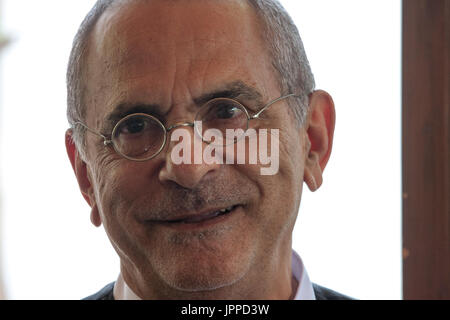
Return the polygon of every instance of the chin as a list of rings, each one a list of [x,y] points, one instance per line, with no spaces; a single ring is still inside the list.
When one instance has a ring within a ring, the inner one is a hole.
[[[203,293],[210,292],[231,286],[239,281],[243,276],[243,274],[237,273],[228,274],[206,273],[199,274],[199,273],[191,274],[193,273],[186,273],[184,269],[183,271],[173,274],[169,279],[165,279],[167,284],[175,290],[187,293]]]
[[[248,272],[252,263],[252,250],[248,247],[243,245],[238,248],[227,245],[226,241],[222,243],[216,243],[212,245],[208,241],[203,239],[205,241],[199,241],[194,244],[175,246],[171,246],[171,250],[165,252],[164,257],[160,257],[156,270],[162,280],[171,288],[179,291],[195,293],[204,292],[206,293],[233,285],[241,280]]]

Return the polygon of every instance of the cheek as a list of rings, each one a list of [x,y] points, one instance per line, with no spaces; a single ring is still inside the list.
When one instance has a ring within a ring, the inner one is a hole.
[[[125,214],[124,209],[128,208],[133,201],[138,197],[144,188],[142,185],[145,178],[141,169],[139,175],[136,171],[136,165],[132,162],[124,159],[114,154],[107,154],[99,155],[94,163],[95,173],[94,177],[95,181],[94,186],[95,195],[100,212],[105,223],[114,219],[124,219],[123,215]]]
[[[95,181],[96,181],[94,186],[97,203],[103,221],[105,225],[109,224],[108,222],[112,217],[115,213],[115,208],[123,201],[122,197],[121,186],[123,177],[120,174],[117,165],[104,167],[102,166],[96,166],[100,169],[96,172]]]
[[[293,130],[283,130],[280,134],[280,170],[286,171],[286,175],[289,175],[293,178],[298,181],[303,181],[303,175],[304,165],[306,157],[304,148],[302,147],[304,143],[303,135]]]
[[[282,228],[293,227],[297,214],[300,202],[302,191],[303,181],[304,159],[305,155],[302,149],[302,139],[298,132],[291,129],[280,129],[279,140],[279,171],[277,175],[264,177],[264,183],[266,191],[266,197],[270,201],[265,201],[268,208],[275,213],[272,220],[273,228]]]
[[[299,206],[302,189],[304,158],[301,136],[298,132],[291,128],[280,128],[278,136],[279,141],[278,146],[278,152],[279,169],[277,173],[273,175],[261,175],[261,168],[270,166],[271,165],[252,165],[247,163],[246,165],[235,165],[234,168],[254,182],[258,186],[260,193],[260,197],[252,210],[254,217],[258,217],[259,228],[262,232],[261,237],[269,239],[274,239],[280,234],[281,230],[289,230],[295,222]],[[273,136],[268,135],[267,146],[268,155],[271,155],[271,149]]]

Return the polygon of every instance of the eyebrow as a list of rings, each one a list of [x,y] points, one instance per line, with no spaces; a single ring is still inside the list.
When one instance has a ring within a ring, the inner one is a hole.
[[[160,106],[156,104],[134,103],[121,103],[116,106],[114,110],[105,117],[104,125],[103,124],[100,132],[107,133],[103,135],[109,135],[112,131],[114,127],[120,120],[129,115],[137,113],[143,113],[155,116],[156,118],[161,119],[162,117],[161,110]]]
[[[239,97],[243,99],[250,100],[254,100],[260,104],[262,96],[256,89],[248,85],[241,81],[236,81],[226,85],[221,89],[216,90],[202,95],[202,96],[193,99],[197,106],[201,106],[207,102],[213,99],[218,98],[224,98],[235,99]]]
[[[199,107],[203,106],[207,102],[216,98],[225,98],[234,99],[238,98],[255,101],[258,105],[262,105],[262,95],[253,87],[246,84],[242,81],[238,80],[225,85],[220,88],[204,94],[193,99],[194,103]],[[123,118],[131,114],[138,113],[143,113],[152,115],[161,120],[164,118],[164,114],[160,111],[162,110],[161,106],[157,104],[139,103],[130,103],[127,102],[118,104],[111,113],[107,114],[101,132],[106,132],[110,133],[117,122],[118,122]]]

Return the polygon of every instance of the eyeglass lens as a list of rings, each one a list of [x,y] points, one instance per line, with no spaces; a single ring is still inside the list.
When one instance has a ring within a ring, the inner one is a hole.
[[[224,98],[219,98],[210,101],[200,110],[196,117],[196,121],[201,121],[202,129],[203,132],[199,132],[205,142],[220,145],[226,145],[234,142],[234,136],[227,134],[227,130],[232,130],[236,132],[237,129],[247,130],[248,122],[248,115],[246,109],[236,101]],[[213,138],[205,134],[209,130],[216,130],[221,133],[214,138]],[[221,136],[222,140],[211,140],[216,139]],[[244,132],[240,131],[241,135]]]
[[[138,160],[150,158],[155,154],[159,152],[160,148],[164,145],[166,133],[164,128],[160,122],[153,118],[153,117],[141,114],[127,116],[119,122],[113,132],[112,139],[115,150],[129,158]]]

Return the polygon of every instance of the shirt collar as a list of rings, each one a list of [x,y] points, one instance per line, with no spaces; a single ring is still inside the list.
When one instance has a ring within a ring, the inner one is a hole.
[[[297,291],[295,295],[293,300],[316,300],[312,284],[307,273],[307,272],[299,255],[293,250],[292,253],[292,271],[293,275],[299,283],[298,286]]]
[[[302,261],[299,255],[293,250],[292,253],[292,271],[293,275],[298,282],[297,292],[296,293],[293,300],[316,300],[312,284],[307,273]],[[123,278],[121,272],[114,286],[114,290],[113,292],[115,300],[141,300],[141,298],[132,291],[126,283]]]

